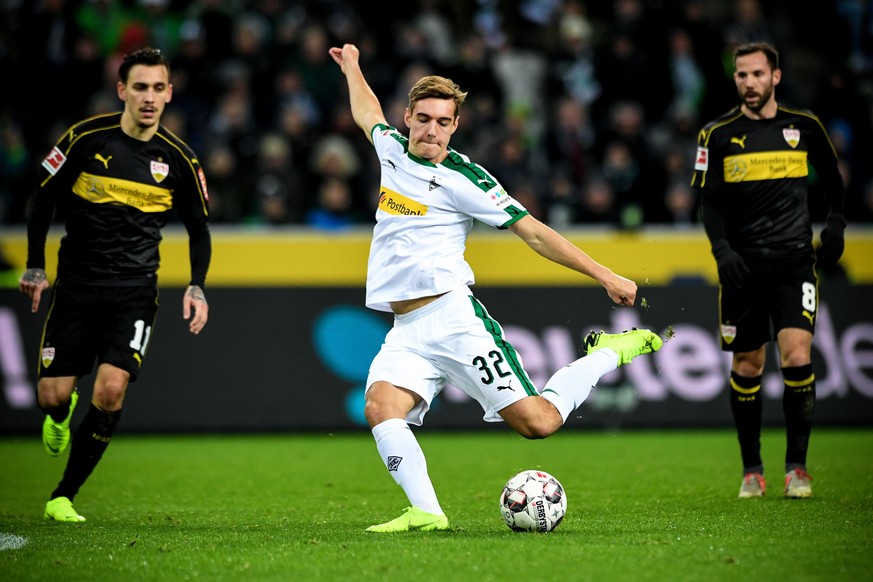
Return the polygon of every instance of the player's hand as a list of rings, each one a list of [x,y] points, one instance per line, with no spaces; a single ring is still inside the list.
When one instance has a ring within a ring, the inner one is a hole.
[[[604,285],[610,298],[616,303],[621,305],[630,306],[634,304],[638,288],[636,283],[626,278],[613,273],[609,280],[604,283]]]
[[[712,251],[717,263],[719,279],[722,285],[727,289],[735,291],[740,289],[745,278],[749,274],[749,270],[742,257],[734,251],[726,241],[722,240],[713,244]]]
[[[845,219],[841,214],[832,213],[828,217],[820,236],[821,240],[821,244],[816,253],[816,260],[819,266],[828,266],[836,264],[842,255],[844,251],[845,244],[844,239],[844,232],[847,224]]]
[[[204,291],[198,286],[189,286],[186,291],[183,298],[183,318],[189,321],[189,331],[194,334],[199,334],[206,324],[208,319],[208,304],[206,300]]]
[[[346,65],[351,64],[357,64],[359,60],[359,50],[354,44],[345,44],[342,48],[334,47],[329,49],[329,54],[340,67],[344,74],[346,71]]]
[[[20,291],[32,299],[32,304],[31,309],[34,314],[38,311],[42,293],[49,285],[44,269],[38,268],[32,268],[25,271],[22,275],[19,281],[19,287]]]

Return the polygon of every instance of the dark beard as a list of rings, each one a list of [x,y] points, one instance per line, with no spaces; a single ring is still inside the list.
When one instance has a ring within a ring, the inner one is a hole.
[[[743,94],[740,95],[744,105],[748,109],[753,112],[757,113],[770,101],[772,97],[773,91],[772,86],[762,92],[759,97],[757,104],[750,104],[747,100],[745,95]]]

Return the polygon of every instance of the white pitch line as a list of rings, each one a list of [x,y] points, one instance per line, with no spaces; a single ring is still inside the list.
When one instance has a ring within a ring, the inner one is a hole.
[[[27,538],[7,533],[0,532],[0,551],[9,550],[15,550],[20,549],[27,544],[28,540]]]

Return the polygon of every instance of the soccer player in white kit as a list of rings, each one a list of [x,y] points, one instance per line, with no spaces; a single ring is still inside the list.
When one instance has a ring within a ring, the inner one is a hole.
[[[433,531],[450,527],[428,475],[425,458],[408,424],[420,425],[434,397],[450,382],[481,403],[486,421],[503,421],[527,439],[545,438],[559,429],[572,411],[579,407],[602,376],[639,355],[659,350],[663,342],[656,333],[641,329],[616,334],[592,333],[585,340],[587,355],[556,371],[540,393],[526,374],[520,356],[504,338],[502,329],[470,291],[475,275],[464,257],[465,243],[475,219],[494,227],[511,230],[541,256],[597,280],[616,304],[633,306],[638,285],[597,262],[533,216],[503,189],[494,176],[447,145],[459,124],[459,109],[467,94],[449,79],[430,75],[419,80],[411,90],[405,115],[408,137],[387,124],[380,103],[361,72],[358,48],[350,44],[328,51],[347,78],[352,117],[373,145],[381,163],[381,187],[368,263],[366,307],[394,313],[394,324],[370,367],[366,391],[365,416],[387,469],[412,504],[396,519],[367,528],[368,532]]]

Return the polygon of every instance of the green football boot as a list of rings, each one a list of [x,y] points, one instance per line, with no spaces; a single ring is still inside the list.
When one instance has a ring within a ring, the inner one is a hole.
[[[74,390],[71,396],[68,415],[62,422],[56,422],[47,414],[45,418],[42,429],[42,438],[45,450],[51,456],[58,456],[65,450],[70,441],[70,424],[78,399],[78,391]]]
[[[410,507],[403,510],[404,512],[401,516],[385,523],[371,526],[366,529],[367,532],[382,533],[389,533],[411,531],[424,531],[447,530],[449,526],[447,517],[443,514],[435,514],[427,512],[416,507]]]
[[[71,501],[66,497],[58,497],[47,502],[44,516],[45,520],[73,523],[78,523],[85,522],[86,518],[78,514],[73,507]]]
[[[603,332],[590,332],[583,342],[583,350],[588,354],[607,348],[616,353],[619,358],[619,365],[628,364],[637,356],[657,351],[662,347],[663,341],[660,336],[650,330],[633,328],[635,329],[616,334],[610,334]]]

